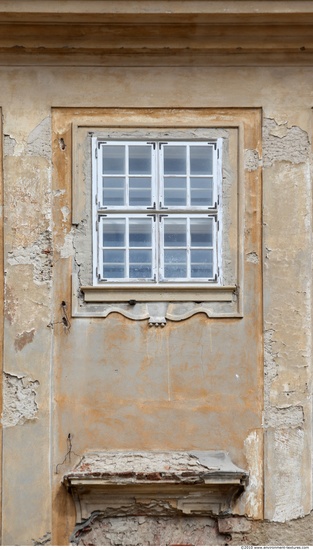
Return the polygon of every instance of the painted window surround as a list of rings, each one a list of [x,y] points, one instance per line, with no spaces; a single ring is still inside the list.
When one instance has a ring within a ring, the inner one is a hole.
[[[205,313],[208,317],[217,318],[242,317],[244,312],[244,252],[249,243],[245,242],[244,231],[247,224],[247,197],[255,198],[260,177],[260,168],[244,170],[244,150],[260,151],[260,111],[255,109],[59,109],[53,109],[54,161],[56,167],[65,162],[61,170],[63,180],[67,188],[66,199],[72,217],[62,222],[67,226],[73,240],[73,247],[80,259],[75,258],[70,268],[72,275],[72,315],[76,317],[105,317],[114,311],[134,320],[148,320],[150,325],[164,326],[167,320],[179,321],[199,313]],[[139,283],[116,283],[103,286],[93,284],[92,276],[91,201],[92,176],[91,143],[95,136],[99,139],[165,139],[193,140],[202,139],[222,139],[224,144],[223,159],[223,241],[221,245],[223,250],[223,279],[217,283],[182,283],[150,285]],[[63,203],[65,196],[58,193],[57,201]]]

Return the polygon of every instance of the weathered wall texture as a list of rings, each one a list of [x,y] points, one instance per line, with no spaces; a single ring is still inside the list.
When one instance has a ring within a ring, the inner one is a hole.
[[[103,544],[108,546],[133,545],[191,545],[212,546],[281,546],[283,541],[286,546],[312,545],[313,530],[312,525],[312,514],[300,519],[284,523],[251,521],[244,518],[236,517],[219,519],[209,518],[193,518],[187,519],[183,518],[160,518],[156,519],[144,516],[120,518],[107,518],[94,514],[88,521],[81,525],[81,529],[77,529],[71,538],[72,545],[82,546]]]
[[[3,29],[0,56],[0,105],[2,112],[4,223],[4,297],[2,456],[2,544],[12,545],[70,544],[118,545],[171,544],[219,545],[313,544],[312,515],[312,181],[311,166],[313,75],[307,56],[303,65],[291,62],[295,58],[281,55],[274,60],[239,53],[233,35],[227,35],[233,48],[227,62],[222,57],[209,60],[213,46],[203,28],[194,27],[194,39],[201,54],[193,58],[186,50],[186,26],[181,33],[174,25],[166,35],[173,52],[156,55],[156,49],[165,42],[156,30],[148,38],[150,50],[138,56],[137,31],[125,30],[127,53],[119,51],[120,37],[95,30],[94,38],[75,26],[71,51],[57,49],[66,38],[60,27],[49,44],[49,53],[34,51],[36,39],[44,41],[44,28],[28,33],[18,26],[16,44]],[[238,177],[242,183],[238,218],[242,287],[238,290],[244,314],[223,319],[201,313],[179,322],[168,320],[164,328],[149,327],[147,320],[135,321],[116,312],[104,317],[72,315],[72,275],[80,270],[88,210],[78,224],[72,225],[73,126],[121,128],[130,119],[129,127],[184,128],[235,125],[238,130]],[[75,509],[72,497],[60,482],[85,452],[110,450],[183,451],[227,450],[236,465],[250,473],[249,485],[225,517],[110,517],[94,514],[81,526],[75,527]],[[105,55],[96,49],[98,38]],[[85,50],[78,56],[82,38]]]

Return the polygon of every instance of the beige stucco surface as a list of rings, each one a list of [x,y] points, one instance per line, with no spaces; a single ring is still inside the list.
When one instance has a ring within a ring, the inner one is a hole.
[[[22,545],[52,539],[54,544],[67,544],[76,522],[72,499],[61,484],[62,476],[89,450],[223,450],[229,452],[234,463],[250,472],[250,484],[233,509],[234,514],[281,523],[308,515],[312,508],[311,466],[312,434],[311,266],[312,258],[311,162],[313,79],[311,67],[283,66],[202,66],[198,60],[184,66],[168,67],[163,58],[161,66],[85,66],[59,66],[59,52],[50,67],[35,56],[29,66],[0,66],[0,106],[2,110],[4,207],[4,278],[5,300],[3,365],[4,377],[2,519],[3,545]],[[173,122],[178,108],[183,126],[185,109],[189,127],[199,108],[214,111],[227,122],[236,113],[247,120],[246,162],[241,199],[244,213],[241,249],[243,260],[243,317],[223,319],[209,318],[202,312],[180,322],[168,321],[163,329],[113,313],[104,318],[71,317],[73,256],[71,214],[71,164],[72,160],[71,125],[89,115],[101,125],[107,123],[101,109],[134,109],[134,128],[139,110],[170,109]],[[64,327],[62,301],[66,302],[70,327]],[[68,434],[71,434],[72,453],[68,456]],[[64,139],[65,149],[60,148],[59,138]]]

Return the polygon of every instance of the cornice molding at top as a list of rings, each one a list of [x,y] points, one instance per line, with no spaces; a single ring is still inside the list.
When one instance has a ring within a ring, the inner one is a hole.
[[[313,4],[312,0],[189,0],[126,0],[9,0],[0,2],[0,22],[7,23],[21,22],[26,23],[83,23],[87,24],[107,22],[126,23],[138,22],[183,23],[191,22],[225,24],[231,23],[250,24],[263,24],[270,23],[283,24],[287,23],[300,24],[313,23]]]

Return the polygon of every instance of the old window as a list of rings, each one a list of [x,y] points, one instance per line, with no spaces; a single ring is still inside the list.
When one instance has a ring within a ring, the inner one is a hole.
[[[221,258],[221,182],[222,140],[198,141],[107,141],[94,137],[92,141],[93,156],[94,220],[93,248],[94,266],[94,284],[134,282],[153,283],[203,283],[219,281]]]

